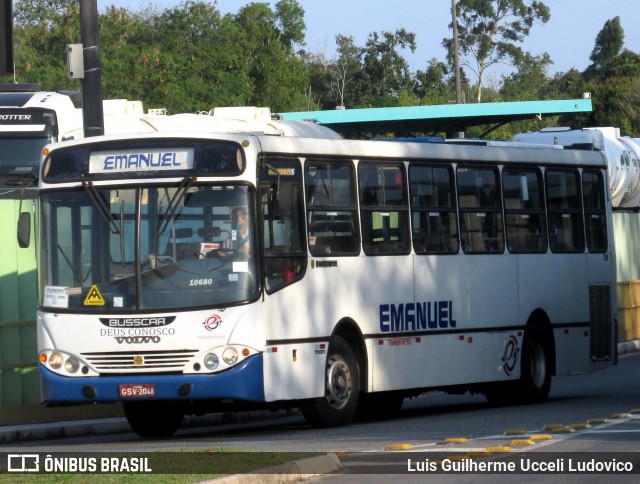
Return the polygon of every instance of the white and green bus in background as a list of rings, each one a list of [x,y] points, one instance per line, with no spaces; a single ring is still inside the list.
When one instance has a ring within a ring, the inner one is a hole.
[[[584,374],[616,364],[615,261],[607,167],[603,153],[547,147],[344,140],[328,129],[308,123],[277,121],[264,109],[216,112],[211,116],[178,115],[146,120],[156,133],[101,136],[47,146],[39,180],[38,333],[42,401],[50,406],[122,402],[131,427],[141,436],[167,436],[178,430],[184,415],[252,408],[299,407],[311,425],[344,426],[357,415],[388,415],[398,410],[404,399],[432,390],[484,393],[491,402],[541,402],[549,395],[552,376]]]
[[[26,250],[19,249],[16,239],[16,229],[19,212],[36,214],[37,179],[42,149],[46,144],[60,141],[67,135],[73,137],[77,131],[82,132],[82,115],[77,96],[67,92],[43,92],[39,85],[21,84],[1,84],[0,89],[0,234],[0,300],[0,409],[39,403],[39,383],[37,373],[37,356],[35,324],[37,297],[35,245],[31,240]]]
[[[0,421],[6,424],[30,421],[40,408],[39,381],[37,371],[36,319],[37,287],[35,244],[33,240],[23,241],[27,247],[20,249],[15,236],[19,213],[37,214],[37,181],[43,146],[67,139],[77,139],[83,137],[82,98],[79,92],[61,91],[57,92],[43,91],[37,84],[0,84],[0,235],[0,332]],[[123,100],[104,101],[104,110],[109,132],[117,132],[130,128],[137,114],[141,114],[142,107],[140,103]],[[33,217],[22,219],[33,225]]]

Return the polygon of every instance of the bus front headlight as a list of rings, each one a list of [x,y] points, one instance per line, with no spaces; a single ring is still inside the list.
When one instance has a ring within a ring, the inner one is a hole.
[[[72,374],[78,371],[80,365],[78,359],[72,356],[66,359],[64,367],[67,372]]]
[[[238,354],[234,347],[229,347],[224,350],[222,357],[224,362],[228,365],[232,365],[236,363],[238,359]]]
[[[219,359],[217,355],[213,353],[208,353],[204,358],[204,363],[205,367],[209,370],[216,370],[219,364]]]
[[[52,353],[49,357],[48,362],[50,367],[54,369],[58,369],[62,366],[64,361],[63,356],[59,353]]]

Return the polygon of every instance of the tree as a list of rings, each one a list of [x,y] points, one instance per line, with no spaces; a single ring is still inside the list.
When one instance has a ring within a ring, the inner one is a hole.
[[[545,23],[550,19],[550,9],[543,3],[536,0],[459,0],[456,5],[459,45],[462,65],[466,66],[477,75],[476,101],[481,103],[483,82],[486,70],[495,64],[508,62],[517,64],[524,54],[521,48],[515,43],[522,43],[525,37],[529,35],[531,27],[538,21]],[[450,66],[454,55],[452,39],[444,39],[443,44],[447,50]]]
[[[253,93],[247,104],[268,106],[275,111],[299,110],[306,105],[305,89],[309,84],[309,74],[301,56],[292,50],[296,43],[302,43],[304,38],[304,10],[300,8],[295,0],[280,0],[276,5],[276,11],[272,13],[268,4],[252,3],[244,7],[232,18],[245,33],[244,43],[234,46],[248,58],[249,75],[253,88]]]
[[[635,136],[640,134],[640,88],[640,55],[630,51],[625,50],[608,64],[607,68],[596,77],[588,78],[584,90],[591,91],[593,100],[593,111],[585,118],[585,126],[618,126],[624,134]]]
[[[79,3],[74,0],[37,0],[33,1],[19,0],[14,6],[15,75],[20,82],[35,82],[45,86],[55,86],[55,89],[70,89],[77,88],[78,80],[69,80],[66,76],[66,44],[80,42]]]
[[[330,68],[331,82],[331,88],[332,92],[335,96],[338,106],[345,107],[345,96],[347,91],[347,87],[362,68],[360,57],[360,50],[355,44],[352,36],[336,35],[337,53],[337,57],[333,62]]]
[[[397,100],[399,93],[404,90],[409,91],[413,90],[414,80],[410,72],[409,66],[398,50],[408,49],[412,52],[416,50],[415,34],[404,29],[399,29],[394,32],[370,33],[366,44],[361,53],[362,59],[362,70],[358,78],[359,96],[358,103],[362,106],[389,106],[398,105]]]
[[[300,6],[296,0],[281,0],[276,3],[274,16],[275,20],[275,24],[279,32],[279,40],[289,49],[293,49],[296,44],[300,45],[304,45],[305,41],[305,35],[306,25],[304,19],[304,9]]]
[[[421,103],[426,105],[435,104],[446,104],[449,100],[450,86],[445,77],[450,73],[446,64],[433,58],[429,62],[425,71],[418,70],[416,74],[416,81],[415,94],[421,99]]]
[[[595,45],[590,57],[592,63],[587,69],[586,73],[588,77],[601,74],[612,64],[623,48],[624,42],[624,32],[620,23],[620,18],[617,16],[613,19],[606,21],[603,28],[598,34],[595,41]]]
[[[134,49],[138,54],[139,76],[135,81],[145,89],[148,104],[166,107],[170,112],[209,111],[213,106],[246,104],[253,91],[248,73],[248,65],[245,54],[237,47],[245,42],[245,33],[229,18],[222,18],[215,6],[207,2],[186,1],[175,8],[152,14],[148,21],[148,28],[133,41]]]
[[[111,6],[99,18],[101,55],[103,95],[106,99],[115,98],[123,98],[149,101],[148,69],[143,60],[145,45],[150,44],[145,34],[147,28],[144,15],[132,13],[125,9]]]
[[[549,99],[549,80],[547,72],[548,66],[552,64],[550,56],[546,53],[540,56],[534,56],[528,53],[524,53],[518,64],[516,71],[503,78],[502,86],[500,90],[501,96],[504,100],[511,101],[523,101],[545,99]]]

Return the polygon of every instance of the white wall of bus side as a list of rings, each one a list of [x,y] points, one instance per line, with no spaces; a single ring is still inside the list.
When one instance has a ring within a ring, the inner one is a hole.
[[[531,313],[538,308],[544,310],[553,324],[589,323],[589,283],[612,284],[612,260],[607,254],[531,254],[461,255],[374,257],[364,256],[315,259],[337,261],[337,267],[308,269],[303,280],[265,298],[265,330],[267,339],[321,337],[329,338],[336,324],[345,317],[355,321],[363,334],[377,335],[366,339],[368,386],[370,392],[519,379],[524,328]],[[315,344],[279,345],[277,353],[265,354],[265,384],[268,400],[318,397],[324,395],[324,354],[317,354]],[[455,328],[434,329],[428,334],[419,336],[379,331],[380,304],[451,300],[454,310]],[[555,329],[557,375],[586,373],[611,363],[591,363],[589,356],[589,331],[584,327]],[[517,340],[518,358],[514,367],[507,372],[504,359],[508,341],[512,336]]]

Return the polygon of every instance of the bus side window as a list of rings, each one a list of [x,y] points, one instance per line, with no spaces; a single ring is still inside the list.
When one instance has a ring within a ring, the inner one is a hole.
[[[435,166],[412,163],[409,169],[410,194],[412,214],[412,234],[414,250],[418,254],[455,254],[459,252],[458,223],[455,201],[455,194],[452,168],[445,166]]]
[[[317,160],[308,160],[305,169],[305,187],[307,207],[307,224],[309,249],[312,255],[322,257],[335,256],[358,255],[360,248],[360,243],[357,220],[357,211],[355,195],[355,179],[353,165],[344,162]]]
[[[260,201],[262,214],[264,251],[264,274],[267,293],[272,293],[289,284],[299,280],[303,277],[307,262],[304,238],[304,212],[301,168],[299,160],[295,159],[269,159],[264,163],[260,173]]]
[[[512,253],[545,253],[548,247],[542,177],[540,171],[536,169],[509,169],[505,168],[502,174],[505,214],[506,236],[508,250]]]
[[[377,163],[361,162],[358,168],[362,229],[363,247],[366,254],[371,255],[408,254],[410,250],[409,236],[408,209],[404,165],[384,165]]]
[[[459,166],[457,170],[458,182],[458,202],[460,214],[460,225],[462,246],[465,253],[490,253],[497,254],[504,252],[504,245],[502,213],[500,190],[498,183],[498,171],[494,168],[463,167]]]
[[[584,253],[585,247],[582,207],[582,198],[580,192],[579,174],[577,170],[569,170],[551,169],[546,172],[547,201],[549,226],[549,241],[552,252],[567,253]]]
[[[586,226],[587,246],[589,252],[594,253],[607,252],[608,244],[606,221],[605,203],[606,199],[604,181],[602,173],[596,170],[584,170],[582,178],[582,184]]]

